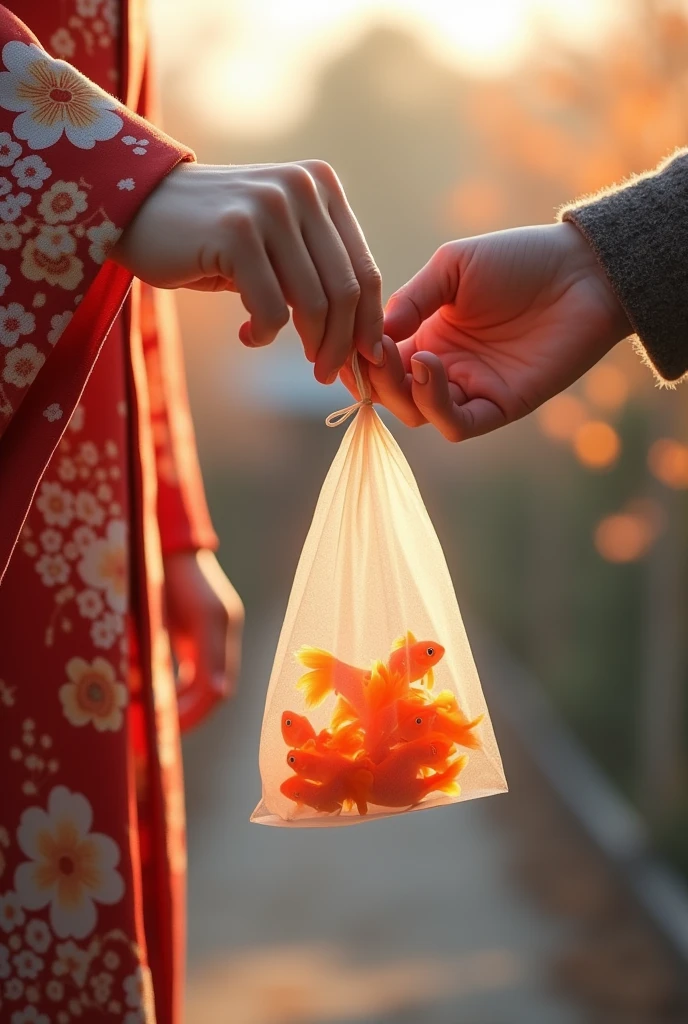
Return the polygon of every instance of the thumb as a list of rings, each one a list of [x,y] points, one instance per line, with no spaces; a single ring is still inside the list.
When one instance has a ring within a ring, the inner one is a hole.
[[[441,246],[421,270],[390,297],[385,310],[384,332],[395,341],[399,342],[413,335],[424,321],[441,307],[455,300],[459,282],[459,243],[453,242]]]

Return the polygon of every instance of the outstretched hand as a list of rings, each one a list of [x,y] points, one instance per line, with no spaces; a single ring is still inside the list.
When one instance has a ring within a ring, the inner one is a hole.
[[[440,247],[425,267],[390,298],[385,315],[384,365],[368,367],[373,396],[410,427],[431,422],[448,440],[457,441],[482,434],[519,419],[574,382],[632,330],[621,306],[586,240],[571,223],[508,230],[448,243]],[[345,369],[342,379],[356,393],[350,371]]]

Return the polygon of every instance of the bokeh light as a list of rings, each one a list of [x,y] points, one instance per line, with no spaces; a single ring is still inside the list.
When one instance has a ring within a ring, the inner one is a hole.
[[[576,430],[574,440],[574,450],[577,457],[584,466],[592,469],[601,470],[609,468],[617,461],[621,448],[621,443],[618,433],[608,424],[602,421],[589,421],[584,423]]]
[[[548,437],[554,440],[567,442],[571,440],[577,431],[587,418],[586,407],[580,399],[570,394],[563,394],[553,398],[542,406],[538,411],[538,419],[542,432]]]
[[[688,447],[675,440],[666,438],[656,441],[651,447],[648,454],[648,464],[651,471],[662,483],[674,489],[688,489]]]
[[[609,411],[614,411],[620,408],[626,401],[630,390],[628,379],[622,370],[612,364],[600,364],[588,372],[583,381],[584,396],[593,404],[602,409]]]
[[[628,511],[626,512],[607,516],[598,523],[594,536],[595,545],[600,555],[609,562],[624,563],[635,561],[645,555],[654,540],[655,532],[651,523],[645,516]]]

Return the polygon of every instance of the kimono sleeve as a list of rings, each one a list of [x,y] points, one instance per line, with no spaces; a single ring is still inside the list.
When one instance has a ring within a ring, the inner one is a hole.
[[[204,493],[186,387],[182,349],[174,295],[142,284],[140,305],[143,346],[147,372],[158,487],[158,519],[163,554],[206,548],[215,550],[219,544],[212,526]]]
[[[0,9],[0,435],[6,430],[104,268],[110,249],[152,189],[180,161],[194,155],[133,113],[67,63],[50,57],[25,25],[4,7]],[[126,292],[130,279],[119,282]]]

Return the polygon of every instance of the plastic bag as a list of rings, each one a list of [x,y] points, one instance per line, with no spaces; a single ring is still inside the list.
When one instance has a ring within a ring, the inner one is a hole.
[[[327,826],[348,824],[502,792],[507,788],[499,752],[444,555],[407,461],[367,398],[327,419],[332,427],[355,413],[322,488],[297,569],[269,683],[260,744],[262,798],[251,819],[257,823],[285,826]],[[367,386],[354,362],[360,394],[367,395]]]

